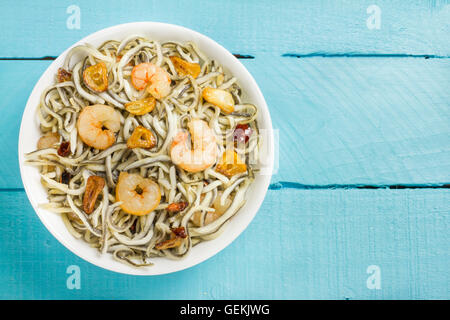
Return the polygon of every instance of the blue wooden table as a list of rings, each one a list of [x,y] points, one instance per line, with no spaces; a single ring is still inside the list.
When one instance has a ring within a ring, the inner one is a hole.
[[[380,299],[448,299],[450,262],[449,248],[450,180],[450,1],[265,1],[118,1],[31,1],[3,0],[0,4],[0,126],[2,130],[0,137],[0,299]],[[279,165],[265,200],[255,219],[241,236],[223,251],[200,265],[173,274],[149,277],[128,276],[103,270],[82,260],[63,247],[41,224],[26,197],[18,170],[17,147],[20,120],[27,98],[40,75],[63,50],[86,35],[108,26],[133,21],[159,21],[183,25],[207,35],[242,57],[242,61],[258,82],[270,108],[274,127],[279,133]],[[80,286],[72,286],[69,277],[79,270]]]

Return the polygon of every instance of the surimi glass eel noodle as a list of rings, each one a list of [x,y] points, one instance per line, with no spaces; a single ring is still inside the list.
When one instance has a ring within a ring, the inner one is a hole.
[[[121,41],[111,40],[96,48],[88,44],[72,48],[56,76],[55,83],[42,93],[37,113],[42,134],[35,151],[26,154],[26,163],[39,167],[42,185],[47,189],[48,203],[39,205],[50,211],[60,213],[67,228],[74,237],[81,239],[104,254],[111,253],[116,260],[135,266],[149,266],[153,257],[182,258],[198,243],[216,238],[224,231],[229,221],[245,203],[245,194],[254,177],[260,144],[257,123],[257,107],[242,100],[242,92],[235,78],[226,72],[216,61],[205,56],[194,43],[160,42],[138,36],[131,36]]]

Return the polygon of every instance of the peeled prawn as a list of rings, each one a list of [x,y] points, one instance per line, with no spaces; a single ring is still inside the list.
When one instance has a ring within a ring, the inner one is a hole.
[[[165,97],[170,94],[171,88],[171,80],[169,74],[163,69],[151,63],[142,63],[135,66],[132,71],[131,78],[132,85],[138,90],[142,90],[146,88],[147,92],[157,99],[161,99]]]
[[[121,209],[128,213],[134,215],[145,215],[151,212],[159,205],[161,198],[160,188],[157,183],[136,173],[130,174],[126,172],[121,172],[118,181],[116,188],[116,200],[122,202]]]
[[[82,109],[77,122],[77,126],[78,132],[82,141],[89,146],[101,150],[109,148],[116,141],[115,132],[120,131],[120,114],[112,107],[105,105],[98,105],[87,106]]]
[[[193,147],[188,144],[189,136],[188,132],[184,131],[179,132],[174,138],[170,150],[170,155],[173,163],[185,170],[192,173],[203,171],[210,167],[216,162],[217,156],[217,145],[215,136],[213,131],[204,120],[193,119],[187,125],[192,139]]]

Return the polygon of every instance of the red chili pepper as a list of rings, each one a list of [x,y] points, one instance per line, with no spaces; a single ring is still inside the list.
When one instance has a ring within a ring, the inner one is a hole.
[[[234,136],[234,141],[239,144],[240,143],[247,143],[252,133],[252,129],[250,128],[248,124],[238,124],[235,129],[233,136]]]
[[[70,142],[62,142],[60,145],[60,146],[57,151],[58,155],[64,157],[68,157],[66,156],[70,155]]]
[[[172,228],[171,230],[175,235],[177,237],[186,238],[187,236],[186,232],[184,227],[179,227],[177,228]]]
[[[168,212],[173,213],[179,212],[184,210],[188,205],[188,202],[180,202],[176,203],[172,203],[168,205],[167,210]]]

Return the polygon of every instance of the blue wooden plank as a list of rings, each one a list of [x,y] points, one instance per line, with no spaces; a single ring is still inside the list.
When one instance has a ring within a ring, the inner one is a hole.
[[[279,1],[264,0],[254,1],[160,1],[138,0],[131,2],[112,0],[107,3],[84,0],[76,1],[27,1],[3,0],[0,5],[2,16],[0,20],[0,57],[39,57],[49,55],[56,56],[72,44],[90,33],[109,26],[134,21],[158,21],[182,25],[205,34],[222,44],[232,52],[249,54],[272,53],[279,55],[286,53],[309,54],[347,53],[356,54],[405,54],[450,56],[450,8],[448,0],[440,1],[400,1],[379,0],[375,1],[291,1],[287,0]],[[79,30],[75,18],[78,8],[80,15]]]
[[[269,56],[261,56],[256,59],[245,63],[258,82],[270,108],[274,126],[279,132],[279,168],[276,181],[295,181],[305,184],[319,185],[340,184],[360,185],[421,184],[442,184],[450,182],[450,110],[449,106],[450,96],[450,59],[386,58],[309,58],[301,59],[291,58],[279,59]]]
[[[0,108],[2,115],[0,118],[0,127],[3,128],[3,133],[0,137],[0,149],[4,157],[0,164],[0,188],[18,188],[22,187],[20,176],[17,153],[18,147],[18,138],[21,120],[24,109],[29,96],[35,84],[50,63],[49,61],[29,61],[25,62],[9,61],[0,61],[0,92],[2,96],[2,101]]]
[[[0,212],[2,223],[0,227],[0,299],[175,299],[449,299],[449,240],[448,228],[450,208],[450,190],[441,189],[377,190],[312,190],[282,189],[269,191],[262,207],[246,231],[228,247],[214,257],[195,267],[172,274],[149,277],[128,276],[107,271],[83,261],[59,244],[43,226],[28,203],[24,192],[0,192]],[[67,268],[72,265],[80,267],[81,289],[67,289]],[[371,265],[380,270],[380,290],[366,284],[371,275],[366,272]]]
[[[428,185],[450,183],[450,104],[450,59],[388,58],[317,58],[299,59],[264,55],[251,60],[242,60],[260,86],[270,108],[274,126],[279,136],[279,159],[278,170],[273,177],[273,183],[287,181],[310,185],[331,185],[335,184],[368,185],[415,184]],[[0,148],[5,156],[0,163],[0,188],[22,188],[17,160],[17,143],[20,120],[28,95],[49,61],[0,61],[0,94],[3,98],[1,107],[0,127],[7,128],[0,137]]]
[[[7,0],[0,3],[0,57],[29,57],[56,56],[75,41],[99,29],[119,23],[150,20],[180,24],[208,35],[233,52],[254,55],[254,60],[242,60],[258,82],[269,104],[275,129],[279,130],[279,167],[262,208],[247,230],[225,250],[200,265],[177,273],[155,277],[135,277],[112,273],[84,262],[59,244],[43,226],[34,213],[22,189],[17,161],[17,138],[21,114],[33,86],[50,61],[0,61],[1,128],[0,147],[3,156],[0,166],[0,298],[45,299],[407,299],[449,299],[449,189],[365,190],[330,189],[334,185],[388,185],[392,184],[437,185],[450,182],[450,94],[448,90],[450,83],[450,1],[302,1],[211,1],[170,2],[136,0],[132,4],[116,0],[105,2],[77,1],[81,14],[80,30],[67,28],[68,8],[75,4],[70,1],[19,2]],[[81,269],[81,290],[67,288],[67,267],[76,265]],[[380,9],[380,29],[367,27],[368,18]],[[380,290],[369,283],[373,270],[380,270]],[[313,186],[315,190],[303,190],[302,185]]]

